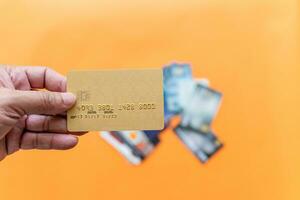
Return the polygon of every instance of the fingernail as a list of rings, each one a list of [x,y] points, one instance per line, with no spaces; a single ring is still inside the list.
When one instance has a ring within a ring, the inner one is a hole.
[[[78,144],[78,138],[75,136],[63,134],[58,134],[54,136],[55,140],[53,143],[53,149],[64,150],[70,149],[74,147]]]
[[[62,93],[63,102],[66,106],[70,106],[74,105],[74,104],[76,100],[76,98],[74,94],[70,93]]]
[[[64,143],[64,147],[62,148],[66,149],[70,149],[74,147],[78,144],[78,138],[75,136],[68,135],[68,138],[67,136]]]

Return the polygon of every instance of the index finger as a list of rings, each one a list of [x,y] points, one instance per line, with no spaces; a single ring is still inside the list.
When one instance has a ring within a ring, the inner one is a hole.
[[[66,90],[66,77],[51,69],[52,68],[44,67],[21,67],[22,71],[23,70],[27,77],[32,89],[44,89],[44,88],[50,91],[59,92],[65,92]]]

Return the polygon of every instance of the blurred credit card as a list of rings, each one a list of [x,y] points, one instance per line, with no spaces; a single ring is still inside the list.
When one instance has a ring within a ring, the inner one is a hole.
[[[68,80],[67,91],[73,93],[77,96],[77,100],[76,104],[72,109],[68,111],[68,131],[108,131],[131,130],[160,130],[164,128],[164,111],[163,88],[163,76],[162,69],[134,69],[132,70],[109,70],[87,71],[73,71],[69,72],[67,78]]]
[[[180,126],[178,126],[174,130],[177,135],[182,141],[193,153],[200,161],[204,163],[208,161],[210,157],[216,153],[223,145],[222,144],[214,134],[210,131],[206,132],[202,132],[202,131]]]
[[[190,127],[197,130],[207,131],[209,128],[219,108],[221,100],[222,95],[218,92],[207,87],[202,84],[196,83],[192,90],[190,97],[186,101],[184,109],[182,113],[181,120],[181,125],[185,127]]]
[[[146,157],[148,157],[155,147],[159,142],[159,140],[158,135],[159,131],[152,131],[148,132],[144,131],[114,131],[110,132],[106,131],[101,131],[100,135],[104,140],[110,144],[119,152],[131,163],[135,165],[137,165],[141,163]]]
[[[181,90],[181,84],[183,84],[187,82],[192,81],[192,73],[190,65],[186,64],[180,64],[174,63],[168,66],[167,66],[163,69],[164,83],[165,103],[169,113],[177,114],[181,112],[182,108],[179,98]]]

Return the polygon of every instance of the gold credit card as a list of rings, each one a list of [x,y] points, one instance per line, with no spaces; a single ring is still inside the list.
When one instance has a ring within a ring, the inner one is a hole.
[[[77,95],[77,100],[76,105],[67,112],[67,122],[68,130],[73,132],[80,131],[95,131],[142,130],[161,130],[164,126],[164,112],[163,89],[163,78],[162,69],[131,69],[127,70],[108,70],[86,71],[72,71],[67,74],[67,91]]]

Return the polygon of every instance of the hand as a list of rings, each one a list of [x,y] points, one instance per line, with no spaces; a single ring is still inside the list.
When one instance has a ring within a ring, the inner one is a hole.
[[[69,93],[65,93],[66,89],[66,79],[65,77],[46,67],[18,67],[14,68],[6,67],[0,67],[0,160],[4,159],[7,155],[14,153],[20,149],[56,149],[60,150],[69,149],[75,146],[79,142],[75,133],[71,134],[67,132],[65,112],[73,106],[76,100],[74,95]],[[42,91],[37,89],[47,89],[48,91]]]

